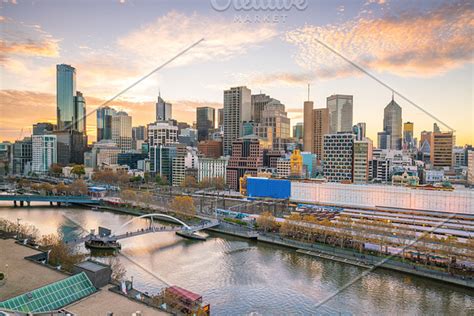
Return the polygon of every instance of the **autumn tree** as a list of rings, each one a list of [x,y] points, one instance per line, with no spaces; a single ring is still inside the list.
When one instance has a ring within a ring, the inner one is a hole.
[[[223,177],[217,177],[213,178],[213,186],[218,190],[223,190],[225,187],[225,181]]]
[[[189,175],[185,177],[181,185],[182,187],[187,188],[193,188],[197,186],[197,181],[195,177],[190,175]]]
[[[69,192],[69,190],[68,186],[67,186],[62,182],[61,182],[57,184],[55,188],[57,193],[60,194],[65,194]]]
[[[137,199],[137,195],[136,195],[135,191],[131,190],[122,190],[120,194],[121,198],[126,201],[135,201]]]
[[[52,176],[56,176],[56,177],[62,174],[62,166],[58,164],[54,163],[50,165],[49,172]]]
[[[69,186],[70,192],[75,195],[87,195],[88,189],[86,182],[82,179],[77,179]]]
[[[175,211],[179,213],[183,213],[189,215],[193,215],[196,213],[196,209],[192,197],[188,196],[175,196],[171,204],[171,208]]]
[[[86,257],[82,254],[75,254],[72,247],[68,247],[63,241],[60,235],[51,234],[49,235],[44,235],[38,242],[42,250],[49,251],[49,262],[47,263],[57,266],[61,265],[62,268],[67,271],[72,271],[73,266],[81,261]]]
[[[117,257],[113,256],[108,258],[107,264],[111,267],[112,272],[111,277],[112,280],[116,282],[120,282],[125,279],[126,273],[126,269],[124,266]]]
[[[260,215],[257,219],[256,221],[259,227],[265,231],[265,232],[269,231],[274,230],[277,226],[275,219],[275,218],[271,212],[266,211],[261,214]]]

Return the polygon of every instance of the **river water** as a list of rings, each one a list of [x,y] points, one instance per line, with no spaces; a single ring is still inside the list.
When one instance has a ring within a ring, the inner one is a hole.
[[[474,306],[474,293],[466,289],[387,270],[377,270],[366,275],[319,307],[318,302],[335,293],[348,282],[360,275],[365,269],[349,265],[301,255],[290,249],[212,233],[207,241],[193,241],[184,239],[169,232],[144,235],[122,240],[122,254],[119,258],[127,270],[127,278],[134,278],[134,287],[154,294],[166,283],[177,285],[201,294],[211,305],[212,315],[313,315],[317,314],[372,315],[472,315]],[[0,204],[0,217],[15,221],[20,218],[22,223],[33,223],[43,235],[62,231],[67,239],[72,239],[82,232],[78,224],[86,229],[104,226],[117,233],[134,230],[146,227],[147,221],[139,218],[120,231],[120,227],[134,217],[127,215],[85,209],[43,206],[13,208],[9,202]]]

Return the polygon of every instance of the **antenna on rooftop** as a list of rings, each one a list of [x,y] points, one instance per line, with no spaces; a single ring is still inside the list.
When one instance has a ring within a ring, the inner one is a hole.
[[[308,100],[306,101],[310,101],[310,83],[308,83]]]

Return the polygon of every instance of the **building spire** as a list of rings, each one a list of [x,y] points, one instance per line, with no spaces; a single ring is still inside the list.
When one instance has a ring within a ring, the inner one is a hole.
[[[392,103],[394,100],[394,90],[392,90]]]
[[[306,101],[310,101],[310,83],[308,83],[308,100]]]

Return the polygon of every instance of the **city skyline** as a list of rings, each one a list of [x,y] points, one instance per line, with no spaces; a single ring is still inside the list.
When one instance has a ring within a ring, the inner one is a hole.
[[[108,23],[119,25],[110,20],[139,9],[141,13],[115,30],[106,32],[101,39],[89,37],[90,28],[60,30],[47,14],[58,15],[68,8],[62,7],[52,9],[50,4],[22,1],[17,4],[3,3],[4,12],[1,21],[5,30],[5,47],[3,51],[0,130],[2,140],[16,140],[22,128],[27,132],[35,122],[56,122],[55,64],[69,64],[77,69],[77,90],[82,91],[89,111],[96,109],[105,100],[190,43],[202,30],[205,40],[201,47],[126,94],[110,106],[126,111],[133,117],[135,125],[146,125],[154,114],[155,102],[159,89],[174,106],[175,120],[194,122],[196,107],[209,106],[217,109],[223,106],[222,90],[244,85],[256,93],[260,91],[276,98],[286,105],[292,126],[302,121],[303,101],[307,100],[306,83],[311,83],[311,99],[317,108],[325,107],[325,98],[333,94],[354,95],[353,122],[367,122],[367,135],[375,142],[377,133],[383,129],[383,109],[391,97],[391,92],[356,72],[334,56],[307,41],[308,36],[315,35],[371,71],[455,129],[457,146],[473,142],[472,111],[472,45],[469,41],[467,19],[472,19],[473,9],[468,2],[445,3],[439,2],[421,2],[413,6],[418,16],[407,13],[407,9],[389,1],[352,2],[339,5],[310,3],[304,11],[289,11],[286,23],[243,25],[233,22],[224,22],[225,16],[233,16],[236,11],[216,12],[210,6],[184,5],[184,1],[162,2],[155,12],[153,4],[136,1],[104,2],[93,15],[109,10],[111,14],[97,24]],[[403,122],[410,121],[415,123],[414,137],[418,137],[423,130],[430,130],[434,121],[399,98],[394,97],[403,110]],[[448,30],[461,42],[456,55],[451,40],[446,38],[435,57],[428,54],[425,49]],[[376,41],[366,38],[365,32],[376,27],[381,28],[395,55],[377,46]],[[150,52],[137,52],[134,45],[154,42],[155,38],[166,39],[163,43],[150,45]],[[95,117],[89,117],[87,124],[87,132],[91,141],[96,137]],[[406,46],[416,40],[424,39],[423,44],[412,51]],[[171,24],[182,32],[175,40],[170,35]],[[349,43],[341,43],[336,34],[353,36]],[[335,12],[336,22],[324,17],[322,12]],[[330,61],[331,69],[322,69],[320,63]],[[235,33],[231,43],[226,28]],[[150,58],[158,49],[161,53],[158,59]],[[79,13],[86,8],[70,4]],[[133,53],[136,60],[123,64]],[[308,25],[303,27],[299,21],[303,16]],[[317,52],[322,54],[322,60],[313,58]],[[285,61],[278,57],[282,55],[292,57]],[[362,52],[364,40],[369,51]],[[187,35],[182,35],[190,27],[194,30]],[[21,112],[30,114],[19,118]],[[199,76],[204,70],[207,76]],[[216,48],[223,52],[213,53]]]

